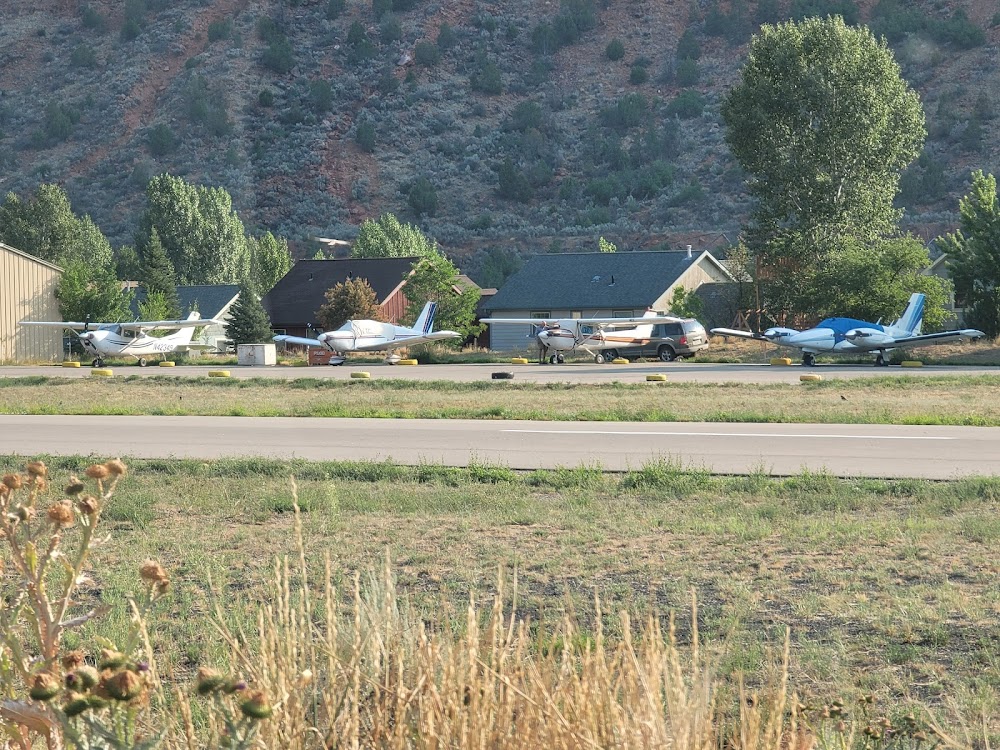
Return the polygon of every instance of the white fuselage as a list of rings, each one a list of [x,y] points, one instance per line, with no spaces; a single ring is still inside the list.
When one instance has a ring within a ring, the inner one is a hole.
[[[831,318],[823,321],[815,327],[802,331],[778,327],[767,329],[762,336],[773,343],[796,348],[808,353],[832,352],[841,353],[880,351],[888,351],[897,342],[912,336],[911,332],[891,326],[886,326],[848,318]]]
[[[573,320],[561,321],[545,327],[538,331],[536,338],[544,348],[555,351],[569,351],[578,348],[586,350],[591,347],[600,348],[612,346],[617,349],[640,346],[649,342],[652,334],[653,324],[643,324],[630,328],[602,330],[597,326],[577,323]]]
[[[188,329],[160,338],[154,337],[128,330],[124,330],[117,326],[112,328],[104,328],[82,332],[79,336],[80,343],[87,352],[93,355],[107,357],[121,355],[141,357],[172,352],[180,345],[190,343],[192,330]]]
[[[335,352],[350,352],[359,349],[371,349],[394,342],[401,342],[410,339],[423,338],[424,334],[414,329],[377,321],[361,320],[359,321],[349,321],[339,329],[320,334],[317,338],[325,348]]]

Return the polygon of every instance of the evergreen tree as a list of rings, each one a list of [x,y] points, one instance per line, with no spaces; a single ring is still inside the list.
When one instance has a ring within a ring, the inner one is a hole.
[[[173,266],[159,238],[158,232],[153,228],[143,254],[142,283],[146,290],[148,300],[156,293],[162,297],[166,319],[177,319],[181,313]],[[148,320],[157,318],[151,318],[141,315],[142,319]]]
[[[995,177],[978,170],[973,172],[971,191],[960,200],[960,230],[937,239],[940,248],[949,255],[948,263],[954,283],[956,296],[966,307],[966,323],[979,328],[992,337],[1000,335],[1000,204]]]
[[[273,337],[268,316],[258,298],[245,283],[241,285],[239,297],[232,307],[230,321],[226,327],[226,336],[236,345],[254,343],[270,343]]]
[[[348,320],[357,319],[382,320],[381,311],[376,294],[365,278],[354,278],[336,284],[325,293],[326,303],[316,311],[317,320],[323,330],[336,330]]]

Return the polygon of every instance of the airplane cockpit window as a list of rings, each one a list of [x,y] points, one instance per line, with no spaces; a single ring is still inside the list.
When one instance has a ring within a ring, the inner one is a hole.
[[[592,335],[595,329],[593,325],[580,325],[580,332],[585,335]]]
[[[111,328],[113,334],[117,335],[121,335],[122,333],[122,328],[120,325],[116,325]]]

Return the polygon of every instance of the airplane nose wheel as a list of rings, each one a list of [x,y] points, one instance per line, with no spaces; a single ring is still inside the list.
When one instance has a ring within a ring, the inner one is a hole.
[[[95,358],[92,362],[92,367],[99,368],[103,367],[104,365],[104,360],[99,357]]]
[[[148,363],[147,362],[146,358],[142,357],[141,356],[138,360],[138,365],[141,367],[146,367]]]

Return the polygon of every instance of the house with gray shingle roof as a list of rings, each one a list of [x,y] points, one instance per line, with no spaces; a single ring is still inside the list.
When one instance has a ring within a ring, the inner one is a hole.
[[[238,285],[230,284],[177,286],[177,290],[181,313],[181,318],[186,318],[191,311],[198,311],[202,318],[221,320],[222,324],[199,328],[197,338],[193,343],[208,346],[224,352],[228,343],[225,330],[230,318],[230,309],[239,296],[240,289]],[[138,305],[146,299],[146,289],[142,286],[135,288],[130,308],[134,318],[138,319]]]
[[[707,251],[658,251],[624,252],[613,253],[570,253],[537,255],[527,260],[522,268],[510,278],[484,306],[489,317],[554,319],[559,318],[624,317],[638,316],[651,309],[665,313],[678,286],[693,292],[704,283],[733,282],[733,278],[719,261]],[[526,349],[532,326],[507,325],[492,327],[490,348],[498,351]]]

